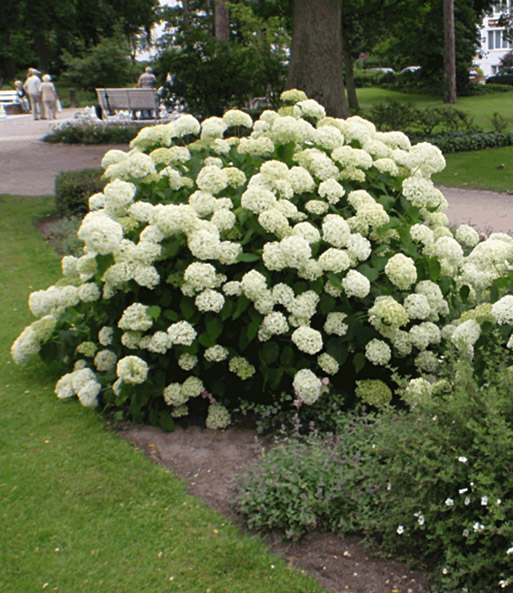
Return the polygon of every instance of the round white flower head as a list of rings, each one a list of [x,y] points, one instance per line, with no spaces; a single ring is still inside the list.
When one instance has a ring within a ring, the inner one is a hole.
[[[122,381],[131,384],[142,384],[146,380],[148,373],[148,365],[144,360],[137,356],[130,355],[123,358],[118,362],[116,367],[117,375]]]
[[[321,254],[318,260],[321,267],[324,271],[330,271],[335,273],[339,273],[348,269],[351,265],[351,260],[347,252],[344,250],[334,248],[330,248]]]
[[[451,336],[451,340],[461,351],[468,352],[472,350],[472,348],[479,338],[481,334],[481,325],[474,319],[469,319],[456,327]]]
[[[224,133],[228,126],[228,124],[221,118],[214,116],[204,120],[201,125],[201,138],[203,139],[208,138],[212,139],[217,138],[222,138]]]
[[[307,99],[298,102],[294,105],[293,114],[297,117],[308,117],[317,120],[323,119],[326,115],[325,108],[316,101],[312,99]]]
[[[464,245],[471,247],[475,247],[479,242],[479,233],[475,229],[468,225],[462,224],[457,228],[456,232],[455,237],[458,241]]]
[[[120,163],[118,162],[124,161],[127,157],[127,153],[121,150],[114,149],[107,152],[102,159],[101,164],[101,168],[105,169],[110,165]]]
[[[513,295],[506,295],[497,301],[493,306],[491,312],[496,321],[500,325],[513,325]]]
[[[132,203],[137,190],[136,186],[134,184],[116,179],[106,185],[103,191],[105,208],[108,214],[114,217],[124,216],[127,212],[128,206]]]
[[[153,324],[153,320],[147,313],[148,306],[138,303],[134,303],[127,308],[123,313],[121,318],[118,323],[118,327],[125,330],[140,331],[147,331]]]
[[[204,355],[206,360],[210,362],[220,362],[228,358],[229,354],[228,349],[220,345],[216,345],[211,347],[206,350]]]
[[[293,268],[300,268],[303,264],[306,261],[311,258],[312,253],[310,245],[303,237],[293,236],[286,237],[280,241],[280,249],[285,261],[285,266]]]
[[[224,189],[228,186],[228,178],[225,171],[216,166],[205,166],[200,171],[196,179],[196,184],[200,189],[215,195]]]
[[[414,224],[410,229],[410,235],[412,240],[420,242],[426,245],[434,243],[434,235],[432,230],[427,226],[423,224]]]
[[[197,333],[193,326],[187,321],[181,321],[171,325],[167,330],[167,332],[171,339],[172,345],[179,345],[190,346],[194,341],[197,335]]]
[[[293,381],[293,385],[296,396],[303,402],[308,405],[311,405],[318,400],[322,393],[322,382],[313,372],[308,369],[301,369],[296,374]]]
[[[248,189],[242,194],[241,201],[241,206],[257,214],[258,214],[273,207],[276,202],[276,197],[272,192],[261,187],[253,187]]]
[[[251,128],[253,127],[253,121],[250,115],[240,110],[233,109],[226,112],[223,116],[223,120],[227,126],[231,127],[240,126]]]
[[[193,262],[186,269],[184,273],[184,280],[196,290],[199,291],[209,288],[213,288],[217,286],[216,269],[212,265],[207,263]]]
[[[240,379],[245,380],[253,375],[256,371],[255,367],[248,362],[245,358],[241,357],[235,357],[230,360],[229,365],[229,370],[233,373],[237,375]]]
[[[377,339],[373,339],[369,342],[368,342],[365,348],[365,356],[372,364],[377,365],[387,365],[391,358],[391,350],[388,344],[381,340]]]
[[[372,251],[372,247],[370,241],[364,237],[359,233],[355,233],[350,236],[347,242],[347,248],[349,253],[359,261],[363,261],[367,260],[370,255]]]
[[[314,215],[320,216],[324,214],[329,210],[329,206],[326,202],[319,200],[309,200],[305,205],[305,210],[311,214]]]
[[[221,249],[221,242],[219,236],[219,229],[213,225],[215,232],[207,229],[200,229],[191,233],[188,237],[188,247],[193,256],[194,256],[201,260],[217,259]]]
[[[181,384],[177,382],[168,385],[164,388],[163,395],[165,401],[167,405],[180,406],[184,404],[189,400],[189,396],[183,393]]]
[[[340,369],[340,365],[338,363],[335,358],[326,353],[323,353],[318,356],[317,361],[319,366],[326,374],[330,375],[334,375],[338,373]]]
[[[430,398],[432,394],[432,385],[425,378],[415,378],[410,380],[403,393],[403,398],[410,407],[414,408],[420,403]]]
[[[178,360],[178,364],[183,370],[190,371],[195,367],[198,362],[198,358],[194,355],[189,353],[185,353],[180,356]]]
[[[199,311],[204,312],[210,312],[219,313],[224,306],[225,300],[223,294],[211,289],[205,289],[196,296],[195,300],[195,304]]]
[[[324,326],[324,330],[329,334],[333,334],[339,336],[343,336],[347,333],[348,329],[348,325],[343,321],[347,318],[347,314],[342,312],[330,312],[327,316]]]
[[[329,214],[324,217],[322,228],[322,234],[323,240],[337,248],[345,247],[351,235],[350,229],[345,219],[341,216],[334,214]]]
[[[378,296],[375,301],[369,312],[369,322],[383,335],[388,335],[389,332],[407,324],[409,322],[409,318],[404,307],[391,296]]]
[[[98,339],[99,343],[103,346],[108,346],[112,344],[113,338],[114,328],[109,326],[105,326],[100,329],[98,335]]]
[[[426,320],[430,316],[431,312],[431,308],[428,300],[426,296],[421,294],[409,294],[405,299],[403,304],[406,311],[410,319],[415,319]]]
[[[190,115],[182,115],[173,122],[171,124],[173,132],[173,136],[182,137],[186,135],[192,134],[196,135],[200,132],[201,126],[197,119]]]
[[[290,232],[290,227],[287,219],[276,207],[259,213],[258,221],[264,230],[275,235],[280,239]]]
[[[401,253],[397,253],[389,259],[385,267],[385,272],[391,282],[396,286],[402,290],[407,290],[417,281],[417,272],[414,261],[410,258]]]
[[[441,340],[441,332],[437,325],[428,321],[427,322],[423,322],[410,328],[409,332],[410,340],[413,346],[420,350],[426,350],[430,344],[438,344]]]
[[[345,195],[345,190],[341,184],[333,178],[329,178],[321,182],[318,188],[318,192],[319,196],[327,200],[331,204],[335,204],[339,202],[341,198]]]
[[[99,372],[107,372],[111,370],[116,366],[117,358],[116,354],[109,350],[100,350],[96,355],[94,359],[94,363],[96,367]]]
[[[426,142],[422,142],[412,147],[409,154],[408,165],[413,172],[416,172],[428,177],[443,170],[445,167],[445,159],[442,153],[438,147]]]
[[[94,283],[86,283],[81,285],[78,289],[78,295],[81,301],[86,302],[93,302],[99,299],[101,294],[99,287]]]
[[[342,285],[347,296],[350,297],[364,298],[370,293],[370,282],[367,277],[355,270],[350,270],[342,281]]]
[[[323,348],[322,334],[316,330],[306,326],[300,326],[292,334],[291,339],[299,350],[312,355],[317,353]]]
[[[80,239],[85,242],[87,247],[90,251],[104,255],[114,252],[119,245],[123,237],[123,228],[119,223],[113,220],[104,211],[95,211],[87,214],[84,218],[77,234]]]
[[[307,95],[301,90],[294,89],[290,89],[283,92],[280,96],[281,101],[285,103],[296,103],[300,101],[307,101]],[[264,112],[261,117],[267,113],[274,113],[272,112]]]
[[[289,329],[289,324],[288,326],[287,320],[284,314],[280,312],[275,311],[266,315],[262,321],[261,326],[267,334],[272,335],[279,335],[287,333]]]
[[[230,414],[226,408],[220,404],[216,403],[210,405],[208,411],[207,418],[205,424],[207,428],[215,430],[221,430],[227,427],[231,423],[231,418]]]

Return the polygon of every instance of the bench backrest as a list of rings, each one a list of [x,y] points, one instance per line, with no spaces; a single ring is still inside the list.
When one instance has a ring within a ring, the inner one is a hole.
[[[117,88],[113,89],[103,88],[105,89],[96,89],[97,94],[100,105],[105,111],[110,111],[126,109],[133,110],[147,109],[158,110],[157,91],[154,89],[133,89],[135,88],[121,89]]]
[[[17,98],[16,91],[14,90],[8,90],[6,91],[0,91],[0,103],[12,103],[16,102],[16,96]]]

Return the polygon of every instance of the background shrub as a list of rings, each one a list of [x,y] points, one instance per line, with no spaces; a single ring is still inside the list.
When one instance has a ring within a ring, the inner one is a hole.
[[[71,120],[53,128],[52,132],[44,137],[43,141],[51,143],[82,144],[98,145],[101,144],[128,144],[132,139],[136,137],[142,126],[148,124],[105,124],[100,122],[88,121],[83,120],[79,121]]]
[[[64,217],[71,217],[77,215],[84,215],[89,209],[88,201],[90,196],[94,194],[102,191],[106,184],[106,180],[102,178],[103,170],[100,168],[89,168],[59,173],[55,182],[56,206],[58,214]]]

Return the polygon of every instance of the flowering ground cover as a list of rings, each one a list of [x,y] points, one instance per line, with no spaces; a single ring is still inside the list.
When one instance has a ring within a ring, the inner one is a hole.
[[[70,400],[66,406],[52,398],[53,375],[42,363],[33,363],[20,370],[9,362],[9,346],[17,331],[16,326],[27,322],[27,311],[21,305],[29,291],[46,285],[57,277],[59,268],[58,257],[36,231],[33,218],[51,211],[54,198],[23,198],[0,195],[0,217],[2,266],[0,270],[0,338],[1,360],[0,387],[1,399],[0,490],[2,526],[0,537],[1,584],[5,591],[41,591],[105,592],[224,591],[232,593],[248,590],[264,593],[268,591],[318,593],[322,590],[312,581],[286,567],[283,561],[266,553],[259,541],[244,536],[220,515],[207,509],[196,499],[185,494],[182,484],[169,472],[151,463],[106,429],[97,413]]]

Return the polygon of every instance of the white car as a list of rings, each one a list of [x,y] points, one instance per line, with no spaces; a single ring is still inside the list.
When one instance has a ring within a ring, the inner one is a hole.
[[[413,73],[418,71],[423,67],[419,66],[408,66],[400,71],[400,74],[411,73]]]
[[[375,67],[367,69],[370,71],[381,71],[387,73],[395,73],[395,72],[392,68],[386,67]]]

